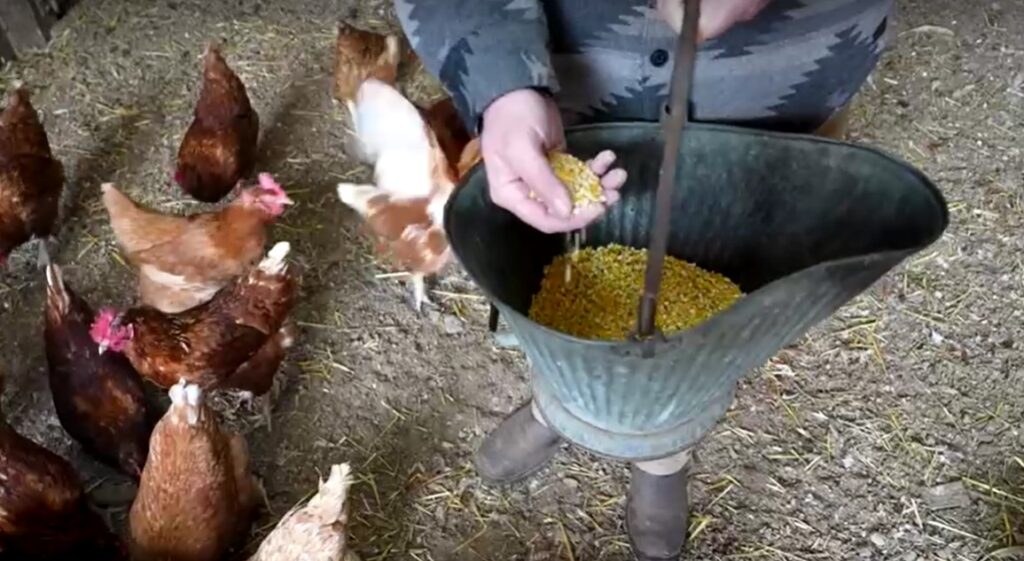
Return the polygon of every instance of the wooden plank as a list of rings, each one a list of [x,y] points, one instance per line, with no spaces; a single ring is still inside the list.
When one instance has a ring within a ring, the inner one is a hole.
[[[40,19],[37,15],[35,6],[28,0],[1,0],[0,5],[0,25],[8,40],[16,53],[20,54],[32,49],[44,49],[49,39],[47,31],[42,30]]]
[[[62,18],[75,3],[78,0],[33,0],[37,9],[37,13],[42,15],[44,19],[54,22]]]
[[[38,25],[47,43],[52,39],[52,29],[56,23],[58,18],[56,9],[60,7],[53,3],[58,0],[28,0],[33,10]]]
[[[52,37],[52,31],[55,26],[79,0],[0,0],[0,64],[14,60],[18,54],[28,50],[45,48]]]

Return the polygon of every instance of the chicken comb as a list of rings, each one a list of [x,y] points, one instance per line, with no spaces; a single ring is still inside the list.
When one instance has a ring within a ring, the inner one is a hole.
[[[284,195],[286,194],[284,190],[278,182],[273,177],[270,173],[263,172],[263,173],[258,174],[258,179],[260,187],[265,190],[270,191],[278,195]]]
[[[108,307],[109,308],[102,308],[97,315],[90,329],[90,335],[95,342],[106,337],[117,318],[118,314],[116,310]]]

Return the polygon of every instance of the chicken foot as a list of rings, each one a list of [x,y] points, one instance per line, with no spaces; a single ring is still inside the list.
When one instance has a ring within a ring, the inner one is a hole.
[[[412,286],[411,300],[411,304],[413,308],[417,313],[422,314],[422,309],[424,304],[437,309],[437,305],[427,296],[426,288],[425,275],[421,273],[412,273],[410,282]]]
[[[251,411],[256,413],[257,407],[260,411],[260,416],[266,423],[269,432],[272,430],[272,415],[271,392],[268,392],[260,396],[256,397],[252,391],[239,391],[237,394],[245,407]]]

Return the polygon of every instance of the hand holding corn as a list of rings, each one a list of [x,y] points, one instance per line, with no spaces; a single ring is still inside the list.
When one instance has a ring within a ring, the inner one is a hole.
[[[614,167],[615,153],[605,150],[585,164],[563,153],[564,132],[558,110],[551,98],[531,89],[522,89],[508,93],[494,101],[484,113],[481,147],[491,198],[498,205],[508,210],[533,227],[546,233],[567,232],[581,229],[602,216],[609,206],[618,201],[618,190],[626,181],[626,171]],[[568,188],[563,180],[567,180],[574,185]]]

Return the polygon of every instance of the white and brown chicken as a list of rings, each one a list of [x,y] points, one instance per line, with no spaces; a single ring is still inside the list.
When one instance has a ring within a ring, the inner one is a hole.
[[[338,183],[338,196],[340,201],[360,214],[378,243],[378,250],[392,259],[398,267],[409,272],[412,278],[414,308],[421,312],[424,303],[431,303],[426,293],[425,277],[441,271],[453,256],[443,228],[444,207],[455,188],[461,169],[469,169],[465,162],[452,162],[438,140],[438,134],[428,121],[429,111],[422,110],[391,86],[375,79],[368,79],[360,85],[355,97],[349,104],[358,159],[374,166],[374,184]],[[460,146],[459,153],[472,151],[476,147],[469,143]]]
[[[377,249],[411,276],[413,306],[418,313],[430,301],[426,294],[425,277],[441,272],[451,259],[451,251],[443,227],[444,208],[460,177],[480,156],[468,134],[454,135],[465,139],[465,143],[453,150],[451,146],[443,147],[438,137],[452,138],[451,130],[435,131],[443,119],[431,119],[431,109],[421,110],[392,86],[372,78],[362,82],[354,101],[349,101],[349,110],[352,115],[357,157],[374,166],[374,184],[341,183],[336,187],[340,200],[363,217],[366,228],[378,242]],[[456,120],[453,126],[462,127]]]

